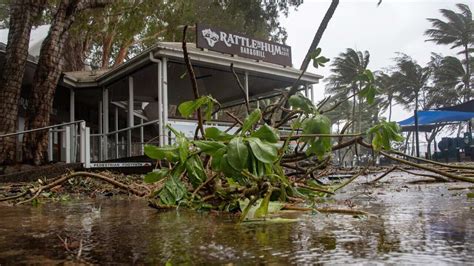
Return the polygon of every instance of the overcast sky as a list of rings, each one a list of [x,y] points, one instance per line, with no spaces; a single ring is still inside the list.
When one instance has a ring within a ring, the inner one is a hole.
[[[454,9],[456,3],[464,3],[470,5],[471,10],[474,10],[474,1],[431,0],[383,0],[382,4],[377,7],[378,0],[341,0],[324,34],[320,45],[323,55],[332,59],[347,48],[353,48],[359,50],[368,50],[371,54],[369,68],[374,71],[391,66],[396,52],[402,52],[411,56],[420,64],[426,64],[430,59],[431,52],[441,53],[445,55],[452,55],[456,53],[447,46],[442,46],[429,42],[425,42],[424,31],[432,25],[425,18],[435,17],[440,18],[439,8]],[[292,47],[293,63],[295,67],[299,68],[315,33],[331,1],[327,0],[306,0],[296,11],[292,11],[287,18],[281,18],[281,22],[288,32],[287,44]],[[397,121],[404,119],[412,115],[400,107],[395,107],[392,118]],[[324,97],[324,84],[316,85],[315,94],[315,99],[320,99]],[[324,69],[315,69],[311,67],[308,71],[328,76],[330,68],[328,64]]]

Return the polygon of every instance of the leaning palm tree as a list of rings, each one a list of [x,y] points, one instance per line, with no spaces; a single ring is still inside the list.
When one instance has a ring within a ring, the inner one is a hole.
[[[394,89],[398,92],[397,101],[403,105],[407,109],[413,108],[417,111],[421,105],[423,109],[428,107],[424,98],[420,99],[420,96],[423,96],[425,89],[426,91],[430,73],[430,68],[421,66],[409,56],[401,53],[399,56],[395,58],[396,66],[396,70],[393,74],[396,84]]]
[[[472,95],[470,89],[466,87],[466,81],[469,77],[466,72],[461,61],[457,57],[449,56],[443,57],[442,55],[433,53],[429,65],[432,72],[433,82],[433,88],[429,90],[428,96],[434,99],[431,100],[434,101],[433,105],[442,104],[440,105],[454,104],[458,104],[470,99]],[[439,96],[441,101],[438,100]]]
[[[471,10],[467,4],[458,4],[456,5],[460,12],[456,12],[452,10],[444,9],[440,9],[441,14],[447,19],[445,21],[435,18],[427,18],[432,24],[432,28],[425,31],[425,34],[430,38],[426,41],[432,41],[438,44],[451,45],[451,49],[459,48],[463,48],[459,53],[464,54],[464,65],[466,74],[468,78],[464,79],[465,88],[470,89],[471,66],[470,53],[472,50],[472,46],[474,43],[474,24]]]
[[[391,122],[392,111],[392,107],[395,95],[396,95],[396,89],[397,81],[393,74],[389,74],[382,71],[377,71],[376,74],[376,79],[375,79],[377,87],[381,90],[381,96],[383,100],[380,105],[381,111],[384,112],[388,109],[388,121]]]
[[[349,48],[334,59],[331,65],[331,70],[332,74],[327,78],[328,85],[326,87],[326,92],[338,98],[343,97],[347,97],[352,93],[352,108],[351,119],[355,121],[355,113],[357,102],[356,95],[361,89],[362,83],[357,81],[357,77],[363,73],[366,70],[370,60],[370,55],[368,51],[362,52]],[[358,127],[360,130],[360,117],[359,115]],[[360,115],[360,101],[358,110]],[[353,126],[353,131],[357,127]]]
[[[400,103],[408,109],[414,107],[416,117],[416,115],[421,103],[424,108],[426,107],[425,97],[422,98],[420,103],[420,93],[424,97],[430,75],[430,71],[429,67],[423,67],[418,64],[410,57],[404,54],[401,54],[395,59],[397,70],[393,75],[397,82],[396,89],[398,92],[397,98],[399,103]],[[416,155],[419,156],[418,134],[415,134],[416,142]]]

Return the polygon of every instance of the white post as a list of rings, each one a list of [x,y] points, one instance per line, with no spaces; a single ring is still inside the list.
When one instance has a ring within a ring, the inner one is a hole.
[[[118,159],[119,155],[119,134],[117,133],[115,133],[115,159]],[[118,110],[119,112],[118,107],[115,107],[115,114],[114,125],[114,129],[116,132],[119,128],[119,124],[118,119],[119,117]]]
[[[164,146],[164,138],[163,109],[163,103],[162,76],[162,66],[161,61],[158,61],[157,65],[158,69],[157,73],[158,75],[158,103],[158,109],[159,129],[159,146]]]
[[[86,168],[90,168],[90,154],[91,156],[90,149],[90,129],[89,127],[85,127],[84,141],[85,139],[84,148],[85,152],[84,153],[84,160],[85,158],[84,167]]]
[[[76,127],[76,125],[72,125],[71,131],[72,133],[72,147],[71,145],[72,151],[71,149],[72,157],[72,161],[76,161],[77,142],[76,137],[77,132]],[[74,89],[71,88],[70,91],[70,122],[74,122],[75,120],[75,93]]]
[[[106,160],[108,159],[108,135],[106,135],[109,131],[109,103],[108,90],[107,88],[103,88],[103,106],[103,130],[104,136],[102,137],[103,155],[103,159]]]
[[[133,77],[129,75],[128,84],[129,93],[128,106],[128,117],[127,121],[128,123],[128,127],[133,127],[134,123],[134,113],[133,115],[134,109],[134,86]],[[127,155],[129,158],[132,154],[132,132],[130,128],[127,132]]]
[[[305,93],[305,97],[308,98],[309,98],[309,94],[308,85],[306,84],[304,85]]]
[[[80,161],[83,165],[86,161],[86,124],[83,120],[83,122],[81,122],[79,126],[80,136]]]
[[[49,162],[53,161],[53,134],[52,129],[49,129],[48,132],[48,160]]]
[[[310,91],[310,98],[313,103],[314,101],[314,88],[311,84]]]
[[[99,101],[98,114],[98,133],[101,135],[103,132],[103,105],[102,101]],[[99,141],[98,145],[98,149],[99,161],[102,161],[102,136],[99,136],[98,141]]]
[[[142,125],[140,128],[140,154],[143,155],[144,153],[144,128]],[[140,121],[141,124],[145,123],[144,122],[143,118],[141,118]]]
[[[168,91],[167,70],[167,59],[165,56],[162,60],[162,78],[163,86],[162,84],[163,96],[163,126],[164,144],[169,144],[168,131],[167,127],[168,121]]]
[[[67,163],[71,163],[71,127],[69,126],[65,126],[65,131],[62,133],[65,134],[65,162]]]

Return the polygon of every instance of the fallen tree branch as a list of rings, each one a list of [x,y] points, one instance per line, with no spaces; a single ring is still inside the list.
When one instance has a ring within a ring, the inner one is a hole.
[[[434,161],[419,157],[412,156],[398,151],[392,150],[389,152],[392,153],[402,156],[412,159],[436,165],[441,166],[447,167],[453,169],[459,169],[474,170],[474,167],[470,166],[457,165],[453,164],[448,164]]]
[[[372,184],[380,180],[384,177],[386,176],[393,171],[399,168],[397,167],[399,166],[394,166],[385,172],[380,176],[373,180],[367,183]]]
[[[34,195],[33,196],[16,204],[21,204],[32,201],[40,195],[44,191],[55,187],[60,185],[68,180],[79,176],[96,178],[111,184],[117,187],[127,191],[137,196],[142,197],[146,196],[147,194],[146,192],[137,190],[127,185],[117,181],[109,177],[99,174],[87,172],[76,172],[61,177],[45,185],[41,186],[37,188],[33,188],[29,189],[24,192],[17,195],[5,198],[0,199],[0,201],[12,200],[30,195]]]
[[[467,182],[474,183],[474,179],[469,178],[462,176],[456,175],[430,167],[412,162],[399,158],[395,157],[384,151],[380,151],[380,153],[390,159],[416,168],[421,169],[438,174],[457,181],[462,181]],[[360,145],[370,149],[373,149],[372,145],[363,141],[364,140],[359,140],[358,142]]]

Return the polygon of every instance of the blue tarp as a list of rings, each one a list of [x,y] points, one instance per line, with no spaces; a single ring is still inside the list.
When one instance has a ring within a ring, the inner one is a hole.
[[[418,125],[428,125],[437,123],[448,122],[456,122],[465,121],[474,118],[474,112],[470,112],[448,111],[429,110],[427,111],[418,111]],[[401,126],[410,126],[415,124],[414,116],[409,118],[402,121],[398,122]]]

